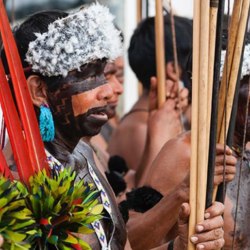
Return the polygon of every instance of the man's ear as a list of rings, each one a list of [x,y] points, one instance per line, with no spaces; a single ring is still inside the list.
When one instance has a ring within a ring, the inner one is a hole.
[[[177,81],[178,78],[176,73],[175,71],[174,62],[172,61],[168,62],[167,61],[166,68],[166,78],[169,79],[174,80],[172,81]],[[180,66],[179,68],[179,72],[180,76],[179,77],[181,76],[182,72]]]
[[[47,103],[47,101],[46,86],[44,82],[39,76],[35,75],[32,75],[28,77],[27,82],[30,94],[32,101],[35,106],[39,107],[43,104]]]

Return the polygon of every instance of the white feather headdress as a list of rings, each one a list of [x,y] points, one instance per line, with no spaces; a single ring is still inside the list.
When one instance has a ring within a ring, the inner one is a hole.
[[[241,80],[244,76],[249,75],[250,75],[250,44],[247,44],[245,47],[244,52],[242,64],[241,73]],[[226,52],[224,49],[221,53],[221,61],[220,74],[221,79],[222,77],[224,64],[226,59]]]
[[[57,20],[49,25],[47,32],[42,34],[36,33],[36,40],[30,42],[26,56],[26,60],[31,66],[33,71],[38,72],[45,76],[66,76],[68,72],[76,69],[80,70],[81,66],[95,60],[106,58],[109,62],[120,56],[122,51],[122,46],[120,37],[120,33],[114,26],[113,21],[114,17],[109,12],[108,8],[103,6],[98,3],[95,3],[86,8],[84,8],[75,13],[71,14],[64,18]]]

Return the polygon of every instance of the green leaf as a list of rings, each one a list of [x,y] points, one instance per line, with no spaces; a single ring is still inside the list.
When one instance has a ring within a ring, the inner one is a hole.
[[[31,211],[29,209],[25,208],[23,210],[16,212],[12,212],[11,215],[12,217],[22,220],[29,219],[31,214]]]
[[[2,208],[7,205],[5,204],[8,204],[8,199],[6,198],[1,198],[0,201],[0,208]]]
[[[35,220],[30,219],[30,220],[22,222],[16,223],[12,228],[12,230],[16,230],[24,228],[33,224],[35,224]]]
[[[78,241],[73,235],[69,234],[68,233],[68,237],[64,240],[62,241],[73,244],[77,244],[78,242]]]
[[[11,231],[6,230],[5,232],[9,239],[11,239],[11,241],[15,242],[19,242],[23,241],[26,237],[26,235],[24,234],[19,233]]]
[[[78,228],[78,233],[83,234],[90,234],[94,232],[94,230],[85,226],[82,226]]]
[[[80,239],[79,240],[78,242],[82,248],[82,250],[91,250],[91,249],[90,245],[86,242]]]
[[[97,190],[92,192],[84,199],[83,204],[85,204],[91,201],[96,199],[96,197],[97,199],[99,195],[99,191]]]
[[[101,204],[99,204],[95,206],[91,209],[90,213],[91,211],[91,214],[96,215],[98,215],[102,213],[103,209],[103,205]]]

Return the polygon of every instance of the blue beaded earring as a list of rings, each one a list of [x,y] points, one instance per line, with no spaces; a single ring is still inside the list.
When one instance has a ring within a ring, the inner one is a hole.
[[[46,104],[42,104],[40,107],[39,125],[40,131],[42,138],[43,141],[48,142],[53,140],[55,135],[54,121],[53,120],[52,114],[48,105]]]

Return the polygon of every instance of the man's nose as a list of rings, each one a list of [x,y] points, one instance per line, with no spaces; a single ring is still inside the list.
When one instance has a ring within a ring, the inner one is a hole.
[[[100,88],[98,93],[97,96],[97,97],[99,101],[104,100],[108,100],[112,98],[113,94],[113,90],[111,86],[109,85],[111,84],[106,83],[99,87]]]
[[[123,87],[121,83],[119,81],[115,75],[113,75],[111,80],[110,80],[112,83],[114,92],[118,95],[121,95],[123,92]]]

